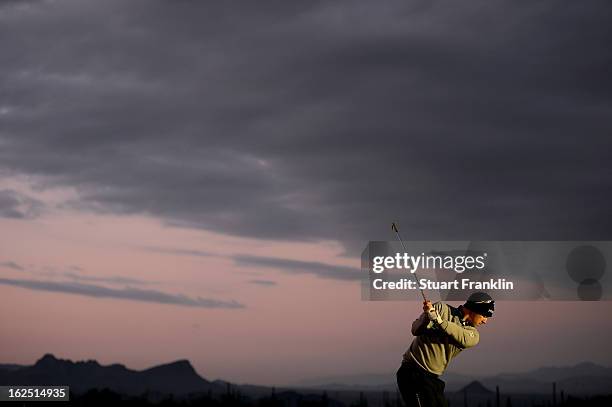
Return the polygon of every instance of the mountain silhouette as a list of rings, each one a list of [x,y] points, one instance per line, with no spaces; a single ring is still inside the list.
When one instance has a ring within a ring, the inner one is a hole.
[[[51,354],[46,354],[32,366],[25,366],[17,367],[12,364],[10,369],[3,369],[0,364],[0,385],[69,385],[72,392],[81,393],[91,389],[100,389],[107,388],[116,392],[128,395],[140,395],[144,393],[169,394],[181,395],[185,394],[211,391],[217,393],[226,390],[221,386],[210,382],[198,375],[188,360],[181,360],[167,364],[157,366],[141,371],[131,370],[120,364],[114,364],[104,367],[94,360],[75,362],[57,358]]]
[[[535,393],[546,394],[550,393],[552,383],[556,382],[558,389],[570,394],[580,395],[585,394],[609,394],[612,381],[612,368],[602,366],[589,362],[583,362],[573,366],[559,367],[543,367],[530,371],[518,373],[507,373],[481,379],[485,386],[493,387],[497,385],[505,391],[515,393]]]
[[[493,392],[485,387],[483,384],[478,381],[472,381],[472,382],[462,388],[459,392],[464,393],[462,392],[466,392],[469,394],[478,394],[485,395],[492,394]]]
[[[0,385],[67,385],[76,396],[88,397],[92,393],[94,398],[114,397],[109,392],[121,396],[144,396],[148,401],[158,402],[171,395],[184,400],[188,400],[199,397],[212,397],[218,400],[233,397],[237,403],[241,397],[256,399],[266,398],[274,405],[283,404],[293,406],[303,403],[314,405],[323,402],[328,407],[339,407],[353,403],[359,396],[359,392],[348,392],[336,395],[347,400],[344,404],[321,393],[301,392],[285,389],[245,384],[237,385],[222,380],[208,381],[199,375],[188,360],[180,360],[139,371],[129,369],[120,364],[104,366],[93,360],[75,362],[57,358],[51,354],[46,354],[32,366],[26,366],[11,364],[0,365]]]
[[[487,389],[494,389],[498,385],[503,392],[515,394],[519,393],[549,395],[552,390],[552,383],[556,381],[557,391],[563,390],[565,394],[586,395],[609,394],[612,387],[612,368],[603,366],[590,362],[582,362],[575,365],[552,367],[542,367],[528,371],[513,373],[504,373],[491,376],[476,376],[447,372],[440,378],[446,382],[446,392],[461,393],[464,387],[476,380]],[[296,383],[296,388],[309,388],[324,389],[330,391],[336,390],[389,391],[393,392],[397,389],[393,372],[382,374],[366,374],[313,378]]]
[[[271,387],[245,384],[238,385],[222,380],[209,381],[199,375],[188,360],[180,360],[138,371],[126,368],[123,364],[100,365],[96,360],[75,361],[60,359],[51,354],[46,354],[33,365],[0,364],[0,385],[67,385],[75,395],[84,394],[91,390],[108,389],[113,392],[128,396],[144,396],[151,401],[160,400],[169,395],[187,399],[200,396],[210,396],[219,400],[229,397],[247,397],[253,400],[282,401],[292,405],[298,402],[312,402],[321,401],[325,394],[320,386],[294,388],[288,387],[275,389]],[[498,385],[503,394],[513,394],[513,403],[520,394],[533,398],[536,394],[543,400],[550,396],[553,380],[557,385],[557,391],[565,390],[565,394],[581,395],[609,394],[612,381],[612,369],[589,363],[582,363],[576,366],[562,367],[545,367],[522,373],[503,374],[474,381],[467,376],[458,376],[463,383],[453,388],[447,388],[447,396],[459,405],[467,398],[472,403],[485,405],[495,394],[490,390]],[[349,382],[334,390],[328,389],[328,407],[338,402],[349,405],[361,402],[362,395],[366,393],[370,406],[385,405],[385,392],[391,399],[396,392],[396,387],[371,386],[357,385],[351,388]],[[390,386],[394,385],[391,371],[388,375]],[[453,375],[442,377],[452,383]]]

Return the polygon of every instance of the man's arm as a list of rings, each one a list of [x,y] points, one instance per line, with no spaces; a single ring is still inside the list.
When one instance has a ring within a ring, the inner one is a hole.
[[[479,333],[475,328],[471,327],[466,327],[462,326],[450,321],[444,320],[439,325],[442,329],[445,332],[456,341],[459,346],[465,349],[477,345],[479,341]]]
[[[414,336],[419,336],[424,334],[431,320],[434,319],[433,314],[429,313],[433,309],[431,301],[424,301],[422,309],[423,309],[423,313],[420,315],[418,319],[413,322],[411,331]]]
[[[443,312],[444,303],[438,302],[432,306],[430,301],[426,303],[424,303],[424,307],[429,309],[429,318],[433,321],[461,347],[465,349],[477,345],[479,341],[479,332],[473,327],[460,325],[449,320],[440,318]],[[433,309],[436,312],[432,312]]]
[[[429,322],[429,318],[425,312],[423,312],[412,324],[412,326],[411,331],[414,336],[418,336],[422,335],[425,331]]]

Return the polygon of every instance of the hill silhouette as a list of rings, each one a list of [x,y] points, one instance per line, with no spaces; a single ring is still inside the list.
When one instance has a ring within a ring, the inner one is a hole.
[[[15,385],[69,385],[73,392],[82,393],[92,389],[101,389],[106,388],[119,393],[129,395],[139,395],[149,391],[162,394],[184,394],[202,392],[223,392],[226,388],[210,382],[198,375],[188,360],[181,360],[167,364],[157,366],[141,371],[131,370],[120,364],[114,364],[104,367],[94,360],[75,362],[57,358],[51,354],[46,354],[33,365],[17,367],[12,364],[10,369],[0,369],[0,383]]]
[[[168,405],[179,405],[174,403],[189,403],[184,405],[236,406],[240,405],[288,407],[315,406],[362,406],[366,402],[370,407],[400,405],[398,392],[391,381],[389,387],[356,385],[333,389],[316,386],[298,388],[294,387],[278,388],[245,384],[238,385],[222,380],[209,381],[199,375],[188,360],[180,360],[142,370],[132,370],[121,364],[101,365],[96,360],[78,361],[59,359],[51,354],[46,354],[32,365],[0,364],[0,385],[69,385],[71,390],[71,399],[78,400],[84,405],[104,405],[113,404],[118,400],[128,400],[135,405],[146,405],[150,402],[162,402]],[[565,395],[582,396],[611,393],[612,369],[589,363],[582,363],[571,367],[546,367],[523,373],[504,374],[468,382],[467,377],[461,377],[464,384],[455,391],[447,388],[446,396],[455,405],[463,405],[467,400],[470,406],[491,403],[495,396],[494,388],[499,385],[503,400],[512,396],[512,405],[516,407],[543,405],[551,400],[552,381],[556,382],[558,393],[565,390]],[[393,372],[389,372],[389,380],[393,379]],[[592,400],[587,405],[598,405]]]
[[[568,394],[585,395],[609,394],[612,390],[612,368],[603,366],[590,362],[582,362],[572,366],[542,367],[528,371],[512,373],[504,373],[491,376],[477,376],[447,372],[440,378],[446,382],[446,392],[461,392],[465,386],[476,380],[486,388],[494,390],[497,385],[506,392],[511,393],[539,394],[546,395],[550,394],[552,382],[556,382],[558,389],[563,390]],[[385,391],[395,392],[396,384],[392,372],[382,374],[365,374],[342,376],[313,378],[296,383],[295,387],[324,389],[330,391],[338,390]]]
[[[258,405],[275,407],[284,406],[312,406],[341,407],[345,404],[329,397],[323,392],[283,390],[277,391],[272,387],[249,385],[237,385],[222,380],[208,381],[199,375],[188,360],[180,360],[139,371],[129,369],[120,364],[104,366],[93,360],[74,362],[70,360],[60,359],[51,354],[46,354],[33,365],[25,366],[12,364],[0,365],[0,385],[66,385],[70,387],[71,399],[82,405],[106,405],[126,400],[135,405],[147,405],[151,402],[172,405],[176,402],[197,405],[231,406],[250,405],[252,400],[258,400]],[[359,399],[359,393],[346,392],[340,395],[350,403],[354,399]]]
[[[476,394],[489,395],[494,393],[490,390],[486,388],[483,384],[478,381],[473,381],[464,387],[460,390],[458,391],[462,393],[466,392],[470,394]]]

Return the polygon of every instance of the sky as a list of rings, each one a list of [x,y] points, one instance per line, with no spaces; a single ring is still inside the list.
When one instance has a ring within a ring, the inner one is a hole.
[[[573,2],[531,1],[427,1],[249,2],[144,1],[0,0],[0,299],[0,362],[30,364],[47,352],[72,360],[95,359],[104,364],[122,363],[136,370],[186,357],[203,377],[260,384],[287,384],[314,377],[362,373],[393,373],[410,341],[409,325],[421,309],[418,302],[362,302],[359,281],[360,254],[369,240],[391,240],[390,221],[398,221],[408,240],[612,240],[609,204],[611,196],[612,63],[612,8],[607,1]],[[481,344],[453,362],[453,372],[485,374],[591,361],[612,366],[612,328],[603,323],[612,310],[611,303],[507,303],[499,305],[495,319],[483,329]]]

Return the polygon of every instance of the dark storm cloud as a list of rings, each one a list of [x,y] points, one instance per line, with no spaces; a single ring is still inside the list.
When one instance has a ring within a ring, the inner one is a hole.
[[[12,262],[6,262],[4,263],[0,263],[0,266],[4,266],[19,270],[26,270],[33,275],[65,279],[80,282],[93,282],[104,283],[114,285],[121,285],[125,286],[158,284],[158,281],[149,281],[116,275],[109,276],[89,275],[83,273],[83,269],[77,266],[71,265],[58,270],[55,266],[44,266],[42,270],[31,267],[27,269],[20,266]]]
[[[120,289],[111,288],[89,284],[84,284],[76,282],[62,282],[38,280],[12,279],[0,278],[0,284],[25,288],[32,290],[37,290],[73,294],[99,298],[106,298],[138,301],[194,307],[209,308],[227,308],[231,309],[244,308],[244,305],[233,300],[227,301],[197,297],[197,299],[180,294],[176,295],[153,290],[144,290],[132,287],[127,287]]]
[[[234,261],[241,266],[250,267],[255,267],[274,268],[287,273],[302,274],[311,274],[323,278],[342,280],[360,280],[362,276],[360,270],[348,267],[337,266],[318,262],[302,261],[280,258],[256,256],[244,255],[238,255],[233,257]]]
[[[183,256],[208,257],[213,256],[217,256],[209,252],[198,250],[187,249],[173,248],[169,248],[149,246],[144,246],[140,249],[147,251],[156,253],[169,254]]]
[[[12,261],[3,261],[5,262],[0,262],[0,267],[8,268],[19,271],[23,271],[24,269],[22,266]]]
[[[390,221],[399,220],[406,239],[612,239],[612,224],[608,215],[611,185],[612,78],[611,71],[612,9],[607,1],[559,3],[550,1],[524,2],[491,1],[457,2],[277,2],[236,7],[188,2],[102,2],[59,1],[23,8],[0,8],[0,106],[0,164],[5,172],[36,176],[40,185],[69,185],[78,189],[81,198],[67,206],[104,212],[150,214],[175,225],[257,238],[342,241],[353,255],[369,240],[391,240]]]
[[[274,281],[268,280],[255,279],[257,280],[249,280],[248,283],[251,284],[263,286],[274,286],[278,284]]]
[[[41,212],[43,208],[42,202],[10,189],[0,190],[0,217],[18,219],[30,219],[38,216]]]
[[[0,0],[0,8],[5,7],[20,7],[24,8],[30,6],[32,2],[33,3],[39,3],[45,0]]]
[[[155,284],[158,282],[152,281],[146,281],[127,277],[117,276],[108,276],[110,277],[85,275],[80,273],[64,272],[62,275],[67,278],[76,281],[100,282],[104,283],[126,285],[146,285]]]

